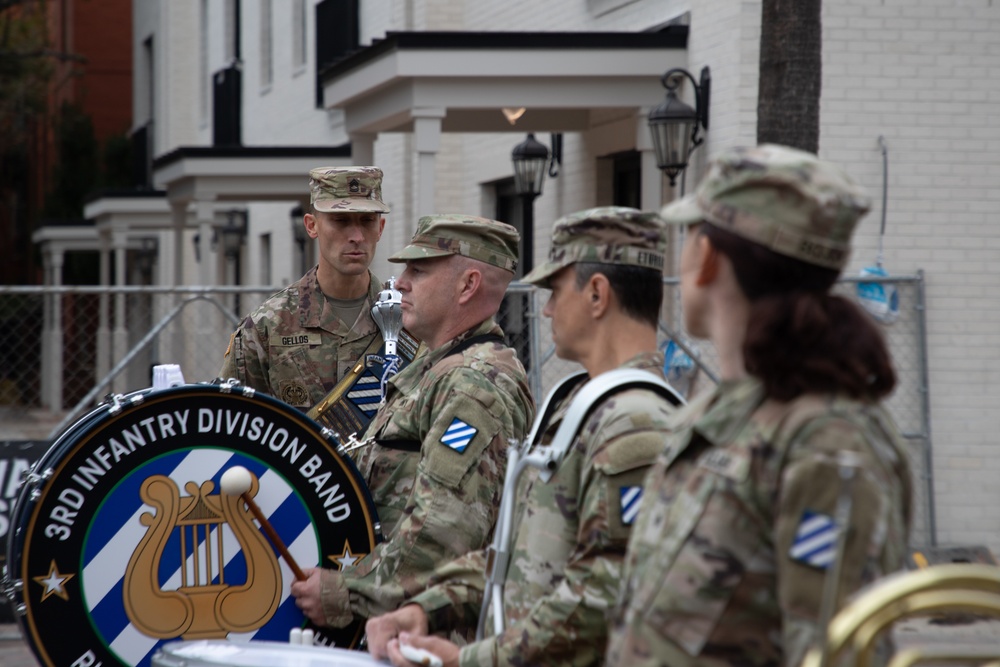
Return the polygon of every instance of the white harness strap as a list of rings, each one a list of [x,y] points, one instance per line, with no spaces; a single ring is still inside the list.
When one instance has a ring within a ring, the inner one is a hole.
[[[503,589],[510,558],[510,541],[513,531],[513,512],[517,484],[521,474],[527,466],[539,469],[542,482],[547,483],[558,468],[590,413],[607,396],[630,388],[639,388],[657,391],[676,407],[684,404],[684,398],[662,379],[647,371],[632,369],[620,369],[604,373],[586,383],[572,401],[551,443],[531,451],[537,440],[545,432],[551,415],[571,389],[580,381],[582,373],[568,377],[550,391],[523,446],[509,448],[505,480],[499,516],[492,544],[488,550],[487,579],[477,632],[477,640],[484,638],[486,615],[492,604],[494,635],[500,635],[504,630]]]
[[[666,382],[648,371],[633,369],[620,369],[604,373],[589,381],[574,398],[553,439],[549,445],[540,447],[535,451],[524,457],[524,463],[540,470],[540,477],[544,482],[548,482],[561,463],[572,443],[576,438],[586,419],[595,406],[607,396],[631,388],[644,388],[656,391],[677,407],[684,404],[684,398]]]

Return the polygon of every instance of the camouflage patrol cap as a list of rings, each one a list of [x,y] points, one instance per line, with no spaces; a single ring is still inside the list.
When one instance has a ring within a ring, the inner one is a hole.
[[[564,216],[554,223],[551,247],[548,260],[524,277],[523,281],[544,287],[548,286],[550,277],[563,268],[577,262],[624,265],[646,268],[663,272],[666,248],[663,222],[657,214],[626,207],[598,207]]]
[[[310,181],[311,203],[316,211],[329,212],[339,211],[356,212],[373,212],[388,213],[389,209],[382,200],[381,187],[383,173],[379,168],[371,166],[350,166],[346,167],[323,167],[315,168],[310,171]]]
[[[765,144],[757,147],[733,149],[719,156],[693,194],[666,206],[660,213],[668,224],[686,225],[704,221],[760,244],[776,252],[811,264],[838,270],[846,266],[850,252],[850,238],[857,223],[870,208],[870,200],[862,189],[840,168],[809,153],[783,146]]]
[[[389,262],[401,262],[457,254],[481,261],[514,272],[518,264],[519,244],[520,235],[512,225],[484,218],[457,214],[437,214],[419,218],[417,229],[409,245],[390,257]]]

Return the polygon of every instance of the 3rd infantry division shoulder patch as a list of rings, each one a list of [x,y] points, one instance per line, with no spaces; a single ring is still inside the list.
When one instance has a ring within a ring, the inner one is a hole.
[[[835,522],[830,516],[809,510],[805,510],[796,529],[795,537],[789,551],[789,556],[794,560],[819,569],[826,569],[833,561],[836,549],[836,543],[839,531]]]
[[[642,486],[623,486],[619,487],[621,523],[626,526],[633,524],[638,513],[643,491]]]
[[[463,453],[478,432],[477,429],[467,424],[456,416],[439,441],[459,453]]]

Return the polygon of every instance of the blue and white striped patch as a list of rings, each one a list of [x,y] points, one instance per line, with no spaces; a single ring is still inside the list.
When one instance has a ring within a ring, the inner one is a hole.
[[[446,430],[441,439],[440,442],[446,445],[459,453],[463,453],[478,432],[478,430],[456,417]]]
[[[619,488],[620,502],[620,517],[623,525],[632,525],[638,513],[643,491],[642,486],[623,486]]]
[[[370,418],[376,413],[382,399],[382,391],[380,387],[380,379],[369,370],[360,376],[348,392],[347,397],[360,411]]]
[[[789,551],[789,556],[794,560],[819,569],[826,569],[831,565],[834,559],[838,534],[838,528],[832,517],[809,510],[805,510],[798,525],[793,542]]]

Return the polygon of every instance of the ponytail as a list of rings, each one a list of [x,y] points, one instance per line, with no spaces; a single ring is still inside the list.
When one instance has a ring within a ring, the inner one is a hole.
[[[767,396],[785,402],[806,393],[843,393],[855,399],[873,402],[889,394],[895,386],[896,378],[883,337],[870,317],[845,298],[827,293],[795,291],[764,297],[752,303],[743,351],[747,371],[762,381]]]
[[[872,319],[852,302],[829,292],[839,275],[838,271],[814,265],[777,253],[708,223],[698,227],[715,248],[729,259],[740,287],[752,304],[743,349],[746,370],[763,382],[767,397],[787,401],[806,393],[843,393],[857,400],[876,401],[889,394],[895,386],[896,378],[889,352],[881,333]]]

